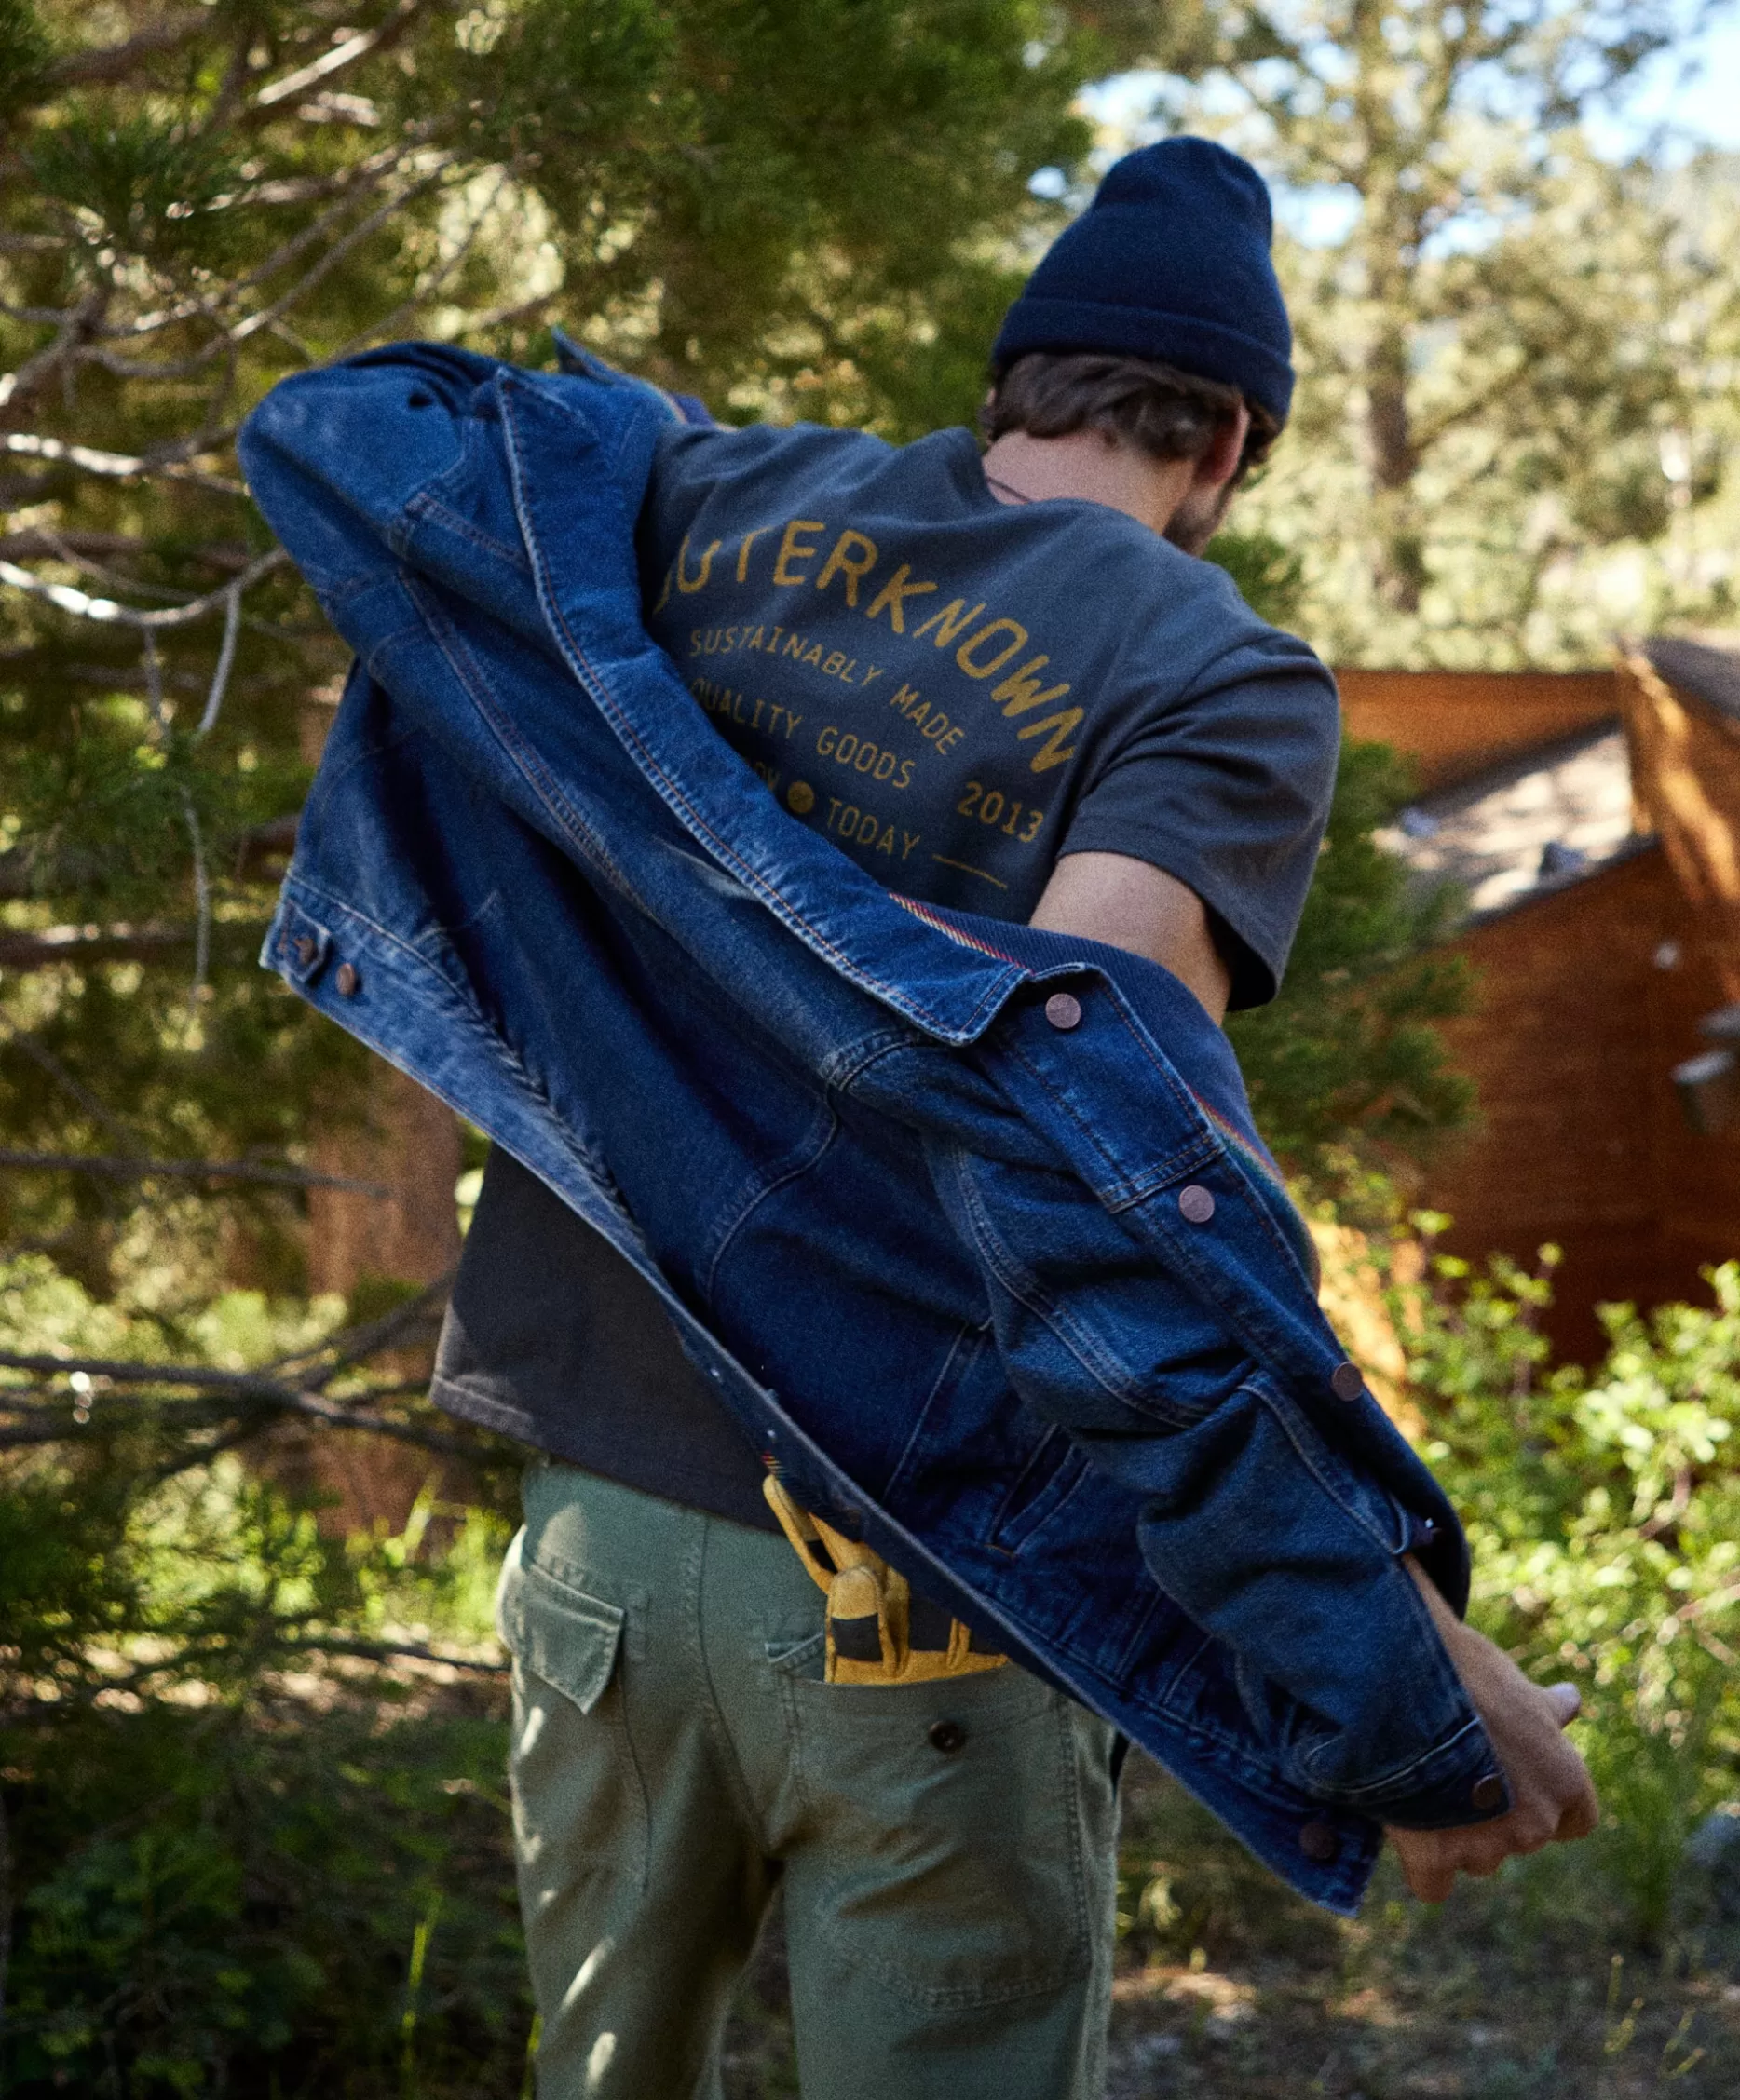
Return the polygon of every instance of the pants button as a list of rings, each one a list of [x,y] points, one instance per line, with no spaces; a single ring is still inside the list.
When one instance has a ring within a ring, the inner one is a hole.
[[[953,1720],[941,1720],[931,1725],[928,1731],[928,1740],[940,1753],[952,1754],[963,1746],[967,1740],[967,1731],[960,1724]]]

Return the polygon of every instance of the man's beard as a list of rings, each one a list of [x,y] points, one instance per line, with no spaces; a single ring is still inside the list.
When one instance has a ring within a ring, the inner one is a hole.
[[[1200,557],[1220,527],[1236,490],[1236,482],[1229,480],[1211,492],[1190,491],[1174,512],[1165,528],[1163,537],[1189,554]]]

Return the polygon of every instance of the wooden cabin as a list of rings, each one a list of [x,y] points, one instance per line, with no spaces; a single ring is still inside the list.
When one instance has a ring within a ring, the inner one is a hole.
[[[1447,1247],[1474,1260],[1501,1250],[1529,1264],[1545,1241],[1563,1249],[1548,1330],[1561,1354],[1590,1362],[1603,1347],[1595,1307],[1605,1300],[1707,1299],[1700,1267],[1740,1253],[1740,1121],[1711,1135],[1689,1128],[1673,1080],[1674,1066],[1707,1047],[1699,1022],[1740,995],[1740,657],[1710,644],[1662,640],[1639,645],[1609,672],[1517,679],[1516,717],[1504,714],[1505,677],[1367,672],[1343,675],[1348,730],[1415,753],[1429,786],[1388,841],[1422,880],[1453,879],[1466,891],[1470,910],[1454,942],[1479,979],[1476,1010],[1445,1027],[1455,1060],[1480,1087],[1480,1128],[1448,1145],[1425,1175],[1425,1201],[1455,1218]]]

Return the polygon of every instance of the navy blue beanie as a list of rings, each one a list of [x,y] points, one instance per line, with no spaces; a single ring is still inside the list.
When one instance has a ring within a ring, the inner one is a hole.
[[[1057,237],[1004,318],[991,358],[998,374],[1028,351],[1106,351],[1161,360],[1197,376],[1232,385],[1284,424],[1293,391],[1290,325],[1271,257],[1272,224],[1270,197],[1262,179],[1247,161],[1208,140],[1179,136],[1134,152],[1111,168],[1088,210]]]

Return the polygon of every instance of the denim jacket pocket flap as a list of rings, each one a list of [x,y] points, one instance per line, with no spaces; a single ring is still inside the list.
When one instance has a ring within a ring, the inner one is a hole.
[[[536,1565],[520,1561],[506,1569],[497,1608],[498,1628],[503,1641],[524,1670],[557,1688],[584,1714],[591,1713],[608,1686],[621,1641],[625,1616],[624,1608],[591,1596],[553,1578]]]

